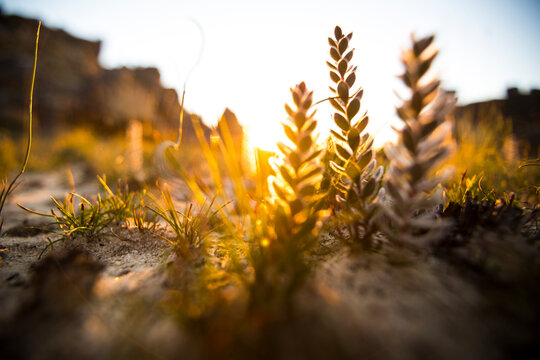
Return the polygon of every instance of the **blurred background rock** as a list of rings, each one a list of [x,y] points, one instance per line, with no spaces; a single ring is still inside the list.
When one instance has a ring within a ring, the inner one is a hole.
[[[53,29],[43,26],[41,31],[34,103],[35,121],[40,131],[52,132],[67,126],[83,125],[111,130],[125,129],[130,120],[135,119],[150,124],[157,130],[165,130],[177,126],[180,108],[176,91],[164,88],[160,82],[160,74],[156,68],[133,68],[103,69],[98,60],[101,45],[100,41],[90,41],[77,38],[59,29]],[[16,133],[23,131],[26,118],[37,20],[2,14],[0,20],[0,127]]]

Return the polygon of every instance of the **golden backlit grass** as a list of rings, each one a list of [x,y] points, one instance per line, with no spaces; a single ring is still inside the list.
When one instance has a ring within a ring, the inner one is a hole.
[[[512,133],[512,123],[510,119],[506,119],[494,109],[489,109],[481,113],[477,119],[466,118],[457,123],[455,129],[457,150],[448,163],[456,168],[456,173],[449,188],[461,181],[460,177],[465,173],[469,179],[475,178],[480,199],[488,193],[492,193],[492,197],[503,196],[513,192],[518,194],[518,198],[525,198],[534,197],[540,184],[540,168],[536,166],[522,167],[528,162],[525,154],[519,154],[516,140]],[[448,196],[452,197],[451,191]]]

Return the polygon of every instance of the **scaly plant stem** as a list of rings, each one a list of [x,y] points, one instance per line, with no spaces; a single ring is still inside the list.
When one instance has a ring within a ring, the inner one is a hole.
[[[9,184],[6,189],[3,189],[1,194],[0,201],[0,215],[2,212],[3,208],[6,201],[7,197],[13,189],[13,187],[20,176],[25,172],[29,159],[31,147],[32,139],[32,127],[33,123],[32,118],[33,98],[33,94],[37,64],[38,49],[39,37],[41,25],[41,21],[39,21],[37,30],[35,48],[33,70],[30,93],[29,110],[28,134],[28,138],[25,157],[23,163],[19,172]],[[0,232],[3,224],[3,217],[0,221]]]

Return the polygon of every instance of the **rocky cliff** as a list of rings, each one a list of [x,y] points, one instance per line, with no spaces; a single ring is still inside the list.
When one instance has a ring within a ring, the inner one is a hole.
[[[133,68],[103,69],[98,60],[101,45],[100,41],[88,41],[74,37],[62,30],[42,26],[40,38],[34,102],[34,114],[37,126],[43,131],[53,131],[61,127],[84,124],[102,129],[124,129],[128,121],[134,119],[152,124],[156,129],[173,128],[177,126],[180,108],[176,91],[162,87],[158,70],[154,68]],[[32,69],[37,20],[23,18],[18,16],[0,14],[0,128],[16,131],[23,131],[27,116],[28,98]],[[186,129],[185,137],[191,136],[192,129]],[[186,123],[190,123],[188,113]]]
[[[518,143],[518,150],[523,154],[527,154],[532,157],[540,155],[540,90],[534,89],[527,93],[521,93],[517,88],[511,88],[507,90],[507,95],[506,99],[492,100],[465,105],[456,108],[455,113],[456,121],[470,120],[474,121],[499,114],[511,121],[513,134]]]

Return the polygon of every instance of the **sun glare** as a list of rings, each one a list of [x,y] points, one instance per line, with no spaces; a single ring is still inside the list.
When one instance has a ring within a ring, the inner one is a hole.
[[[250,148],[258,148],[267,151],[278,152],[277,143],[280,141],[284,141],[285,137],[282,130],[281,124],[277,123],[272,124],[268,124],[263,126],[259,125],[260,126],[249,124],[247,128],[248,144]]]
[[[277,142],[288,142],[280,123],[274,123],[265,125],[249,124],[246,125],[247,143],[250,149],[258,148],[267,151],[278,152]],[[392,121],[382,122],[374,122],[368,127],[368,131],[374,138],[374,147],[377,149],[382,148],[386,142],[394,142],[396,139],[396,133],[391,127]],[[329,134],[329,128],[328,124],[319,123],[320,126],[318,139],[319,143],[324,142]],[[328,115],[329,120],[332,115]]]

